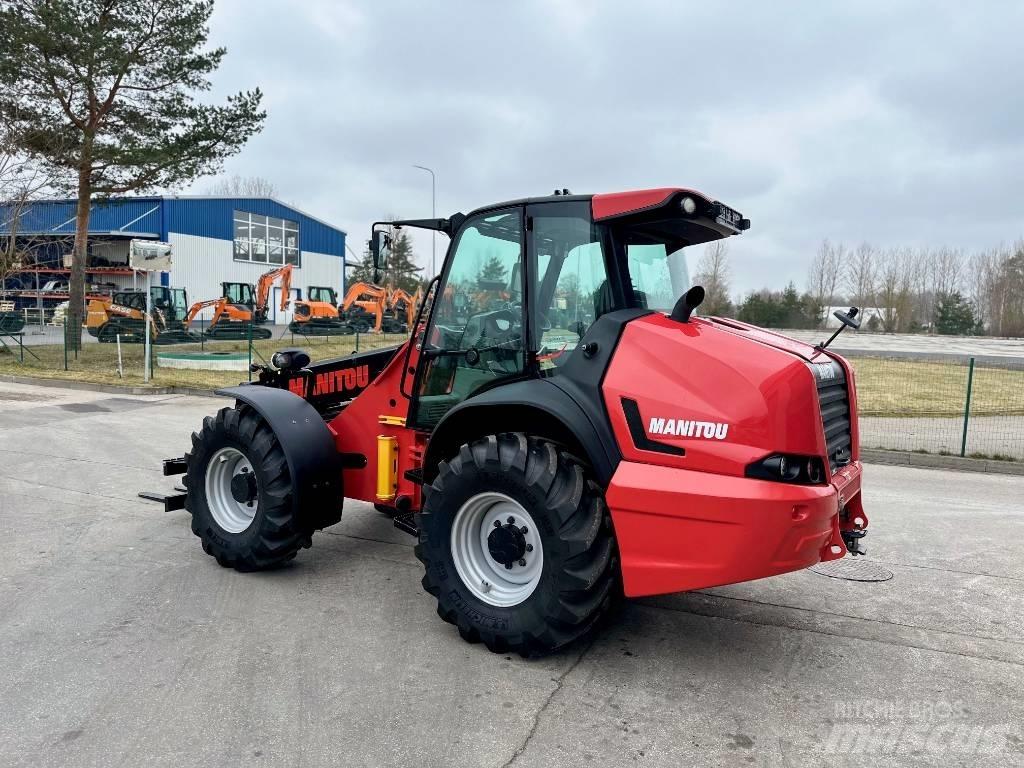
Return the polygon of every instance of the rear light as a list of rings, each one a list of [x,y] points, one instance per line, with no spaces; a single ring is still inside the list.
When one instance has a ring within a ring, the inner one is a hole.
[[[819,457],[814,457],[786,454],[774,454],[746,466],[745,476],[750,478],[797,484],[813,485],[825,483],[825,472],[823,460]]]

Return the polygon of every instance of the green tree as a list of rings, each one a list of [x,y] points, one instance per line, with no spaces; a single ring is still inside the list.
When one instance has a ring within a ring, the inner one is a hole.
[[[766,290],[762,291],[749,293],[741,304],[737,313],[737,319],[745,322],[764,327],[783,327],[784,311],[781,299],[778,295]]]
[[[801,328],[805,326],[804,310],[804,306],[798,293],[794,283],[790,282],[783,291],[781,297],[781,301],[782,323],[784,327],[791,328]]]
[[[977,324],[972,305],[958,292],[948,293],[937,296],[935,312],[935,326],[937,333],[945,335],[970,335],[975,332]]]
[[[252,135],[260,130],[265,116],[259,90],[239,92],[220,105],[197,104],[194,94],[210,89],[209,75],[216,70],[225,54],[225,48],[207,49],[208,25],[213,0],[0,0],[0,118],[11,125],[21,151],[55,173],[58,186],[74,191],[77,198],[76,234],[73,252],[68,326],[79,331],[71,336],[78,344],[82,320],[90,211],[93,198],[170,187],[218,170],[224,158],[237,152]]]
[[[506,282],[507,269],[500,259],[496,256],[490,256],[483,264],[477,275],[477,282]]]
[[[347,286],[357,282],[361,282],[374,283],[374,269],[372,257],[367,247],[364,251],[359,262],[351,268],[346,281]]]
[[[408,235],[404,230],[392,230],[390,249],[382,276],[383,283],[393,289],[401,288],[413,294],[421,284],[421,279],[418,273],[422,270],[413,259],[412,245]]]
[[[821,308],[816,297],[807,291],[801,295],[791,281],[782,292],[774,292],[766,289],[748,294],[738,309],[737,316],[739,320],[763,327],[778,328],[812,329],[818,327],[820,320]]]

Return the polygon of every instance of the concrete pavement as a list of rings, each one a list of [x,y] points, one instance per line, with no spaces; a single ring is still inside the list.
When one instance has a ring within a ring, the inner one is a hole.
[[[320,534],[289,568],[248,576],[222,569],[203,553],[183,511],[165,515],[158,505],[135,498],[139,489],[170,489],[159,460],[185,451],[189,432],[224,401],[180,396],[126,396],[0,384],[0,648],[0,766],[286,766],[866,765],[1024,765],[1024,478],[871,465],[865,479],[869,559],[895,572],[888,583],[854,583],[805,572],[701,592],[633,601],[598,634],[549,658],[529,662],[468,645],[434,614],[434,601],[422,591],[411,539],[366,504],[348,503],[342,523]]]

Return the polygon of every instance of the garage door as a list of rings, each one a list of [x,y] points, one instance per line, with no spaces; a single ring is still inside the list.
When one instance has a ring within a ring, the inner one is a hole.
[[[293,314],[294,303],[293,302],[299,298],[299,289],[291,289],[291,302],[287,310],[282,311],[280,308],[281,294],[281,288],[275,286],[273,289],[272,301],[269,316],[274,324],[285,325],[291,322]]]

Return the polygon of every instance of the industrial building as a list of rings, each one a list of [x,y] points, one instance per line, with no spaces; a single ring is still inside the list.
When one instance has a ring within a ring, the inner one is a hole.
[[[283,264],[293,264],[292,298],[302,298],[308,286],[329,286],[344,294],[345,232],[275,199],[196,196],[121,197],[93,203],[89,227],[89,257],[87,263],[87,295],[109,295],[112,291],[143,287],[144,278],[128,268],[129,243],[133,239],[169,242],[173,249],[173,270],[160,276],[162,284],[187,289],[189,302],[220,297],[222,281],[255,283],[261,274]],[[6,299],[13,299],[18,307],[52,307],[67,299],[71,246],[75,231],[75,200],[47,200],[33,203],[16,215],[0,204],[0,237],[15,233],[19,244],[28,255],[23,270],[8,277],[1,289]],[[270,317],[275,323],[288,323],[291,314],[279,311],[280,289],[276,287]]]

